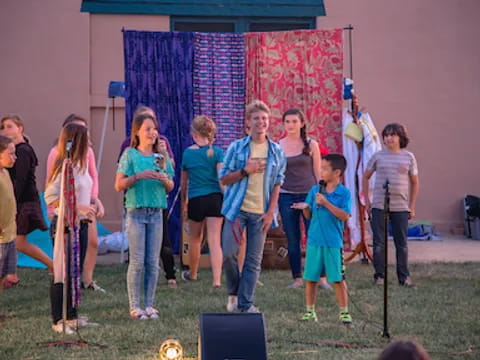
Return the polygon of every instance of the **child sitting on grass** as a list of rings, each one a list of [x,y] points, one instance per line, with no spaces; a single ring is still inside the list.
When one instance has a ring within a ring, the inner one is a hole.
[[[348,294],[345,279],[343,259],[343,236],[344,222],[350,217],[351,207],[351,195],[348,189],[341,184],[341,179],[346,167],[346,160],[341,154],[328,154],[323,158],[321,167],[322,181],[310,189],[305,202],[292,204],[292,208],[302,209],[306,218],[311,220],[308,235],[304,276],[305,282],[306,311],[301,320],[308,321],[318,321],[315,309],[315,304],[317,292],[317,285],[321,274],[326,273],[328,282],[333,283],[340,310],[340,319],[343,324],[349,327],[352,323],[352,318],[348,310]]]
[[[10,176],[6,168],[12,168],[16,159],[15,150],[15,146],[12,140],[5,136],[0,135],[0,225],[0,292],[2,291],[3,285],[3,278],[7,275],[16,273],[17,255],[15,242],[16,234],[16,201],[14,193],[13,185],[11,181]]]

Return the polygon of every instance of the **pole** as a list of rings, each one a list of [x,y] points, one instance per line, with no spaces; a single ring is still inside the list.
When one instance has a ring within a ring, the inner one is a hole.
[[[384,186],[385,190],[384,205],[384,320],[384,326],[382,336],[390,339],[390,335],[388,329],[388,234],[389,212],[390,197],[389,188],[389,182],[387,178]]]
[[[106,105],[106,109],[105,111],[103,124],[102,131],[97,159],[97,172],[100,173],[101,164],[105,139],[106,129],[108,121],[109,110],[110,98],[107,98]]]
[[[350,75],[350,79],[354,80],[353,79],[353,52],[352,33],[354,29],[352,25],[350,24],[346,27],[342,29],[348,31],[348,35],[349,51],[349,61]]]

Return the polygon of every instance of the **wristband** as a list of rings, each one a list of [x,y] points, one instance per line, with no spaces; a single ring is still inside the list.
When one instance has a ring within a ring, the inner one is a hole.
[[[242,176],[243,177],[247,177],[248,175],[248,174],[243,167],[241,170],[240,168],[240,173]]]

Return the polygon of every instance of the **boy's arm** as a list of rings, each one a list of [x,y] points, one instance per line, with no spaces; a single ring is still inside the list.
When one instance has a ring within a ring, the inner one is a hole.
[[[309,220],[311,219],[312,215],[312,213],[309,207],[308,206],[302,210],[303,212],[304,217]]]
[[[366,170],[363,175],[363,179],[362,183],[363,189],[362,189],[365,201],[365,204],[366,210],[370,215],[371,207],[371,206],[369,194],[369,181],[371,177],[373,174],[373,170]]]
[[[269,207],[267,211],[264,215],[263,214],[259,220],[259,221],[263,221],[262,227],[261,228],[261,232],[263,233],[267,233],[271,226],[273,220],[275,209],[277,205],[280,191],[280,186],[278,183],[276,186],[275,184],[272,193],[270,197]]]
[[[415,215],[415,205],[419,190],[419,182],[418,175],[411,175],[410,178],[410,199],[409,206],[410,214],[409,219],[413,219]]]
[[[303,214],[308,220],[311,219],[312,215],[309,205],[307,202],[301,202],[297,203],[293,203],[291,206],[291,208],[295,209],[302,210]]]
[[[316,201],[319,205],[324,206],[328,210],[336,217],[342,221],[346,221],[349,219],[350,215],[348,212],[342,209],[337,207],[328,201],[322,194],[318,193],[316,195]]]

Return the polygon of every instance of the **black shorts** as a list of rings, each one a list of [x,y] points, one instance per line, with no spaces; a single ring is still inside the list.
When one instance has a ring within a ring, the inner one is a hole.
[[[221,211],[223,199],[223,195],[220,193],[214,193],[206,195],[192,198],[188,200],[188,219],[198,222],[203,221],[207,217],[222,217]]]
[[[35,230],[38,229],[42,231],[49,230],[45,222],[39,201],[34,201],[30,202],[18,203],[16,219],[17,225],[17,235],[26,235]]]

